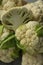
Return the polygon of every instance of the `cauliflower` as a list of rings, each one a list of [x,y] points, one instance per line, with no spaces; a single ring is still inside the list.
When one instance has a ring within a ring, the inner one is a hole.
[[[20,7],[16,7],[12,8],[5,13],[4,14],[3,16],[2,14],[1,21],[2,19],[2,24],[5,24],[3,25],[10,29],[16,30],[17,29],[19,25],[24,24],[31,20],[33,20],[33,18],[34,18],[32,13],[31,10],[27,11],[27,9]],[[9,26],[9,24],[10,24],[10,25]]]
[[[32,56],[27,53],[25,53],[24,55],[23,53],[22,60],[22,65],[42,65],[43,63],[43,56],[41,54],[35,55],[37,56]]]
[[[2,26],[0,26],[1,30],[0,31],[0,60],[6,63],[8,63],[14,61],[14,59],[18,58],[19,56],[19,49],[16,45],[16,41],[14,37],[14,33],[13,32],[8,30]]]
[[[28,23],[17,28],[17,30],[15,32],[15,36],[16,36],[18,40],[20,40],[20,46],[18,44],[19,47],[21,46],[22,49],[24,49],[29,53],[33,55],[33,54],[38,52],[40,47],[39,38],[40,34],[39,33],[40,29],[39,23],[35,21],[32,21],[28,22]],[[39,27],[37,27],[38,25]],[[43,30],[43,27],[42,28]]]
[[[0,0],[0,4],[1,2],[0,7],[0,19],[1,21],[1,16],[6,12],[8,12],[6,11],[14,7],[19,6],[26,4],[27,3],[23,0],[24,1],[20,0],[21,1],[17,0]]]
[[[43,0],[39,0],[37,1],[33,4],[37,4],[37,7],[38,5],[41,10],[42,14],[40,13],[39,21],[41,21],[42,23],[43,19]]]
[[[43,11],[43,0],[39,0],[34,3],[37,4]]]
[[[27,1],[21,0],[8,0],[6,4],[5,2],[5,5],[3,7],[4,10],[8,10],[16,6],[21,6],[27,3],[25,2]]]
[[[17,57],[18,51],[14,48],[10,48],[5,50],[4,49],[0,49],[0,60],[3,62],[8,63],[14,61],[15,58],[18,57],[18,55]],[[15,52],[15,50],[16,50],[16,51]]]
[[[31,10],[33,14],[35,19],[34,20],[42,21],[43,15],[43,1],[42,0],[38,0],[38,1],[31,3],[26,4],[28,5],[22,6],[24,7],[28,10]]]

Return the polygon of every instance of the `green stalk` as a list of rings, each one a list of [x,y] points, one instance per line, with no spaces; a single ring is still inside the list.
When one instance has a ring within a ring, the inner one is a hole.
[[[39,37],[43,37],[43,26],[40,26],[36,31],[36,32]]]
[[[5,40],[1,43],[0,48],[6,43],[8,42],[6,41],[8,41],[15,37],[15,35],[13,35],[11,36]]]
[[[43,27],[42,25],[41,27],[40,27],[35,31],[38,32],[43,28]]]

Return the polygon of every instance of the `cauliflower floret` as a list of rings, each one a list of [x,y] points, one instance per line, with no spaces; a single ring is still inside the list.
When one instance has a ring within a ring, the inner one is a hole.
[[[37,4],[42,10],[43,8],[43,0],[39,0],[34,3]]]
[[[39,17],[39,21],[41,21],[42,23],[43,19],[43,0],[39,0],[34,3],[35,4],[38,6],[39,6],[40,11],[39,15],[40,13]]]
[[[15,33],[15,35],[19,41],[20,40],[20,45],[22,45],[23,46],[24,45],[24,47],[26,47],[26,51],[28,51],[30,53],[33,54],[34,51],[36,50],[37,51],[39,50],[39,47],[38,44],[39,44],[39,37],[37,35],[36,31],[35,30],[36,27],[39,23],[35,21],[30,21],[30,22],[28,22],[27,24],[23,25],[18,28],[17,29]],[[30,26],[28,24],[30,24]],[[33,24],[33,27],[32,24]],[[28,25],[28,26],[27,26]],[[29,50],[29,51],[28,50]]]
[[[2,30],[1,29],[0,31],[2,31],[1,33],[0,40],[0,60],[3,62],[8,63],[14,61],[14,59],[18,58],[19,56],[19,50],[16,46],[15,48],[15,40],[14,42],[15,39],[14,38],[10,40],[7,39],[9,38],[9,36],[13,36],[9,34],[12,33],[10,34],[15,34],[13,32],[6,29],[7,28],[2,28]],[[9,40],[7,42],[6,41],[6,40]],[[3,44],[3,42],[4,42],[4,43]],[[8,46],[7,47],[7,45],[8,45]],[[12,45],[13,45],[13,46],[12,47]],[[6,47],[8,48],[5,48]]]
[[[23,53],[22,61],[22,65],[42,65],[43,61],[43,56],[41,54],[35,55],[37,56],[32,56],[27,53],[25,53],[24,55]]]
[[[33,5],[35,6],[31,8],[31,9],[36,20],[39,18],[40,14],[42,14],[40,7],[37,5]]]
[[[21,25],[23,26],[19,26],[21,27],[16,30],[16,34],[14,34],[18,37],[16,38],[20,40],[23,39],[25,37],[25,33],[27,29],[25,25]]]
[[[26,24],[26,27],[30,29],[35,29],[35,26],[39,24],[40,23],[38,23],[35,21],[30,21],[30,22]],[[34,24],[33,25],[33,23],[34,23]]]

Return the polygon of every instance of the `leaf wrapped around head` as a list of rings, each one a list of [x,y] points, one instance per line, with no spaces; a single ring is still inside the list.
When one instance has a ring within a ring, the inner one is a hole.
[[[17,8],[13,8],[6,12],[2,17],[2,22],[4,25],[5,26],[9,29],[17,30],[15,29],[17,29],[19,25],[26,23],[33,19],[33,16],[31,11],[29,9],[29,11],[25,8],[19,7],[15,7]]]
[[[36,26],[36,30],[37,34],[39,37],[43,37],[43,25],[40,25],[40,24]]]

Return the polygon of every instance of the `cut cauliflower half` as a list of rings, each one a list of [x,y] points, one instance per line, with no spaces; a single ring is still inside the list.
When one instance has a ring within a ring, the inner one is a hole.
[[[5,13],[4,12],[4,16],[3,14],[1,20],[2,18],[2,22],[7,28],[16,30],[17,29],[19,25],[26,23],[34,18],[33,17],[31,10],[28,11],[27,9],[20,7],[16,7],[14,8],[13,8],[9,10]]]
[[[19,41],[20,40],[20,46],[18,45],[20,47],[21,46],[22,49],[25,49],[28,52],[30,53],[33,54],[34,52],[38,52],[40,46],[40,43],[39,43],[39,36],[38,35],[41,35],[38,33],[40,30],[39,30],[40,26],[39,26],[40,24],[37,22],[36,21],[30,21],[30,22],[28,22],[27,24],[25,24],[17,28],[17,30],[15,31],[15,35]],[[38,25],[39,27],[37,27]],[[43,29],[43,27],[42,28]],[[37,31],[39,31],[37,32]]]

